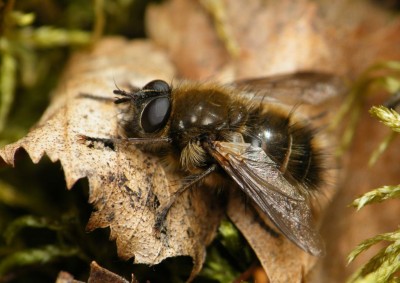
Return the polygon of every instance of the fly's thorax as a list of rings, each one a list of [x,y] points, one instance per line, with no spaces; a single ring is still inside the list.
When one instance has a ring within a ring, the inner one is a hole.
[[[171,118],[170,131],[171,135],[178,135],[181,140],[184,144],[196,137],[213,133],[215,134],[228,129],[232,130],[240,126],[245,122],[247,115],[247,109],[242,101],[238,100],[235,92],[231,89],[216,85],[205,85],[196,85],[192,87],[181,87],[173,90],[172,96],[173,98],[173,108]]]
[[[173,140],[172,144],[181,152],[180,161],[183,169],[190,171],[197,167],[206,167],[213,161],[201,144],[206,140],[225,140],[229,133],[239,130],[245,123],[248,115],[246,106],[241,100],[237,99],[238,95],[228,88],[216,85],[204,84],[205,85],[186,86],[182,86],[173,90],[172,95],[173,106],[172,113],[169,125],[169,135]]]

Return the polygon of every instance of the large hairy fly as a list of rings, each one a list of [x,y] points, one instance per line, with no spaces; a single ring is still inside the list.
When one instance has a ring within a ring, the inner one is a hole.
[[[151,81],[142,88],[135,88],[128,91],[118,89],[113,92],[119,96],[114,102],[125,107],[120,116],[121,138],[140,145],[140,149],[160,156],[169,169],[181,173],[187,179],[166,204],[159,207],[156,223],[157,229],[161,229],[170,208],[181,194],[192,187],[201,184],[207,187],[228,188],[235,184],[252,202],[258,210],[267,215],[279,230],[294,243],[308,253],[319,256],[323,254],[323,245],[314,223],[310,201],[310,198],[324,182],[326,165],[323,145],[317,139],[319,134],[312,125],[304,116],[297,115],[297,109],[304,104],[318,104],[319,94],[327,96],[334,81],[334,77],[318,73],[298,73],[296,74],[241,81],[226,86],[212,83],[182,83],[175,87],[162,80]]]

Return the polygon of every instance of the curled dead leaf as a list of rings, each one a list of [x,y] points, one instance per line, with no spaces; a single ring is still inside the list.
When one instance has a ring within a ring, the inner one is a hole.
[[[90,266],[90,274],[87,282],[90,283],[130,283],[126,279],[102,267],[93,261]],[[81,281],[74,280],[73,275],[63,271],[59,273],[57,278],[56,283],[84,283]],[[132,278],[131,283],[138,283],[133,274],[132,273]]]
[[[118,85],[129,83],[139,85],[154,77],[168,79],[174,76],[173,69],[163,53],[149,42],[140,41],[130,42],[117,38],[102,41],[93,51],[80,53],[73,57],[62,82],[54,94],[53,101],[36,126],[21,140],[2,149],[0,155],[4,162],[13,165],[16,152],[22,148],[27,152],[34,163],[38,163],[45,153],[53,162],[60,161],[65,173],[67,187],[71,188],[78,179],[87,177],[90,185],[89,202],[93,204],[95,210],[91,216],[87,227],[89,231],[98,228],[110,227],[110,238],[116,240],[119,256],[125,260],[132,259],[137,263],[156,264],[168,257],[187,255],[193,257],[193,275],[199,271],[205,258],[205,247],[213,238],[216,229],[222,215],[222,210],[217,206],[210,208],[212,197],[211,193],[198,191],[183,196],[171,210],[168,225],[169,231],[159,237],[154,233],[155,211],[158,206],[168,199],[170,186],[167,180],[177,180],[176,176],[166,178],[166,174],[155,158],[145,154],[133,147],[110,148],[106,146],[91,148],[81,142],[79,137],[83,134],[101,137],[115,137],[117,132],[117,110],[114,105],[112,90]],[[202,197],[194,203],[189,199],[201,193]],[[161,66],[157,71],[152,66]]]
[[[171,212],[168,225],[171,229],[165,237],[160,239],[152,234],[155,208],[169,197],[170,180],[175,180],[175,176],[167,176],[156,159],[143,153],[133,147],[101,148],[101,144],[90,148],[78,141],[81,134],[100,137],[114,137],[117,131],[116,110],[110,101],[115,84],[143,85],[154,78],[170,80],[175,76],[175,71],[165,54],[151,43],[144,41],[129,42],[119,39],[108,39],[98,44],[92,52],[75,55],[66,71],[49,107],[35,128],[24,138],[0,151],[0,156],[6,163],[14,164],[14,155],[20,148],[24,148],[36,164],[46,153],[53,162],[60,159],[69,189],[78,179],[88,177],[90,185],[90,200],[96,208],[88,224],[89,231],[100,227],[110,227],[111,237],[116,240],[119,255],[124,259],[134,258],[135,262],[155,264],[165,258],[180,255],[190,255],[194,260],[194,273],[200,268],[204,258],[205,247],[211,240],[223,212],[214,202],[213,197],[204,192],[195,191],[184,195]],[[188,78],[203,79],[212,75],[223,79],[253,75],[258,76],[283,71],[302,69],[321,69],[353,75],[369,64],[379,59],[398,58],[398,20],[387,26],[388,17],[374,11],[375,19],[371,21],[370,13],[360,12],[354,17],[355,9],[342,2],[336,6],[311,1],[290,2],[257,1],[232,3],[226,6],[224,22],[242,52],[232,61],[218,36],[207,12],[201,9],[196,1],[175,0],[150,8],[147,18],[150,37],[167,50],[180,74]],[[255,251],[272,281],[285,283],[288,278],[300,281],[313,264],[314,259],[303,253],[284,239],[275,239],[256,221],[250,211],[243,212],[241,201],[233,197],[228,204],[228,215],[244,234]],[[350,229],[333,226],[332,239],[337,237],[337,230],[344,235]],[[340,207],[344,208],[351,199],[348,195]],[[196,199],[194,208],[190,205],[192,198]],[[391,42],[385,45],[375,44],[377,42]],[[340,261],[348,250],[341,252]],[[337,250],[333,243],[331,250]],[[331,15],[322,19],[323,14]],[[342,215],[334,211],[333,215]]]
[[[67,272],[61,271],[58,275],[58,276],[55,282],[58,283],[82,283],[82,281],[80,281],[74,280],[74,277],[70,274]]]
[[[282,1],[260,0],[242,2],[218,0],[213,13],[202,6],[200,1],[171,0],[157,5],[153,4],[147,11],[146,22],[149,35],[156,43],[168,50],[172,60],[177,67],[178,73],[188,78],[205,79],[218,77],[225,81],[241,78],[266,76],[278,73],[284,73],[307,69],[332,72],[354,78],[370,65],[378,61],[400,59],[399,29],[400,21],[368,1],[316,1],[304,0],[296,1],[286,0]],[[229,55],[229,44],[234,41],[239,54],[233,57]],[[220,30],[224,30],[229,39],[222,37]],[[215,15],[220,16],[215,20]]]
[[[252,247],[263,266],[269,278],[270,282],[303,282],[305,274],[309,272],[318,259],[308,254],[296,247],[289,241],[281,236],[272,232],[270,227],[275,227],[260,220],[260,215],[253,211],[247,208],[241,197],[233,195],[230,200],[227,213],[232,221],[245,236],[251,247]]]
[[[214,6],[224,9],[211,12],[201,6],[200,1],[171,0],[158,5],[152,5],[147,11],[147,28],[150,38],[169,51],[172,62],[179,62],[176,66],[180,75],[197,79],[218,78],[226,82],[235,79],[252,76],[259,76],[304,69],[323,70],[340,74],[350,79],[357,78],[368,66],[387,60],[400,60],[400,18],[391,12],[380,8],[377,1],[269,1],[262,0],[248,1],[218,1]],[[341,166],[345,181],[339,185],[339,194],[329,209],[323,226],[328,252],[319,271],[319,277],[309,279],[313,282],[343,282],[364,263],[368,256],[347,267],[345,258],[355,246],[366,238],[395,228],[398,224],[398,205],[383,205],[377,209],[374,205],[368,212],[364,211],[355,213],[347,207],[357,196],[383,184],[398,184],[398,146],[392,146],[392,150],[387,152],[385,161],[371,168],[367,168],[369,154],[377,147],[386,129],[374,124],[368,113],[368,107],[383,103],[383,98],[370,100],[363,110],[363,126],[357,132],[354,145],[346,155],[349,165]],[[229,58],[226,40],[217,33],[222,28],[239,49],[239,56]],[[245,233],[241,227],[248,240],[252,235],[251,228]],[[193,73],[193,68],[196,64],[202,66]],[[210,65],[204,58],[214,58]],[[175,17],[178,10],[180,17]],[[268,264],[263,265],[268,270]]]
[[[144,41],[129,42],[116,38],[102,40],[94,50],[77,54],[73,57],[62,82],[55,92],[52,103],[36,126],[22,139],[0,150],[0,157],[8,164],[14,164],[15,153],[22,147],[37,164],[45,153],[53,162],[60,161],[64,170],[67,185],[70,189],[79,178],[88,178],[90,187],[89,202],[93,204],[94,210],[87,225],[87,230],[110,227],[110,238],[116,241],[119,256],[125,260],[132,259],[135,263],[156,264],[169,257],[186,255],[193,259],[192,277],[200,271],[205,258],[205,248],[213,239],[217,228],[224,214],[225,206],[220,204],[220,199],[215,197],[214,192],[197,188],[185,192],[176,202],[168,214],[166,225],[169,229],[159,235],[154,232],[157,208],[167,202],[179,183],[179,176],[165,172],[158,159],[141,151],[129,144],[119,143],[112,144],[82,141],[82,135],[103,138],[112,138],[118,135],[117,108],[114,103],[113,90],[116,85],[142,85],[146,82],[155,78],[168,80],[174,76],[174,71],[164,54],[151,43]],[[260,217],[256,217],[253,211],[244,209],[243,199],[233,193],[228,204],[228,215],[242,232],[258,256],[271,281],[276,282],[286,282],[289,278],[299,282],[315,263],[315,258],[301,250],[284,237],[270,231]],[[151,66],[161,66],[157,71]]]
[[[126,279],[102,267],[95,262],[92,262],[91,265],[90,276],[88,280],[88,283],[129,283]],[[133,275],[132,274],[132,278],[131,283],[139,283],[135,279]]]

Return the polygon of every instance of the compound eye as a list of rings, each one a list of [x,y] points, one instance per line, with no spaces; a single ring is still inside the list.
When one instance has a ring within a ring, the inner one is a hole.
[[[163,128],[166,124],[168,120],[170,111],[170,101],[168,97],[159,97],[161,98],[156,98],[150,101],[144,108],[142,112],[141,119],[141,126],[145,133],[153,133]]]
[[[170,87],[165,81],[161,80],[153,80],[145,85],[143,88],[143,89],[148,90],[152,90],[156,92],[165,93],[169,93],[170,91]]]

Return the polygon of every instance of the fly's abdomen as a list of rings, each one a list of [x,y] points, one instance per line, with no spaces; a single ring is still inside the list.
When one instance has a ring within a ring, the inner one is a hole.
[[[297,122],[293,121],[291,115],[287,115],[270,111],[265,113],[254,115],[250,120],[252,123],[248,135],[245,136],[245,141],[262,148],[271,159],[275,162],[277,167],[288,180],[295,185],[300,184],[311,189],[316,188],[320,183],[322,179],[322,156],[320,150],[316,148],[314,138],[315,132],[310,126]]]

